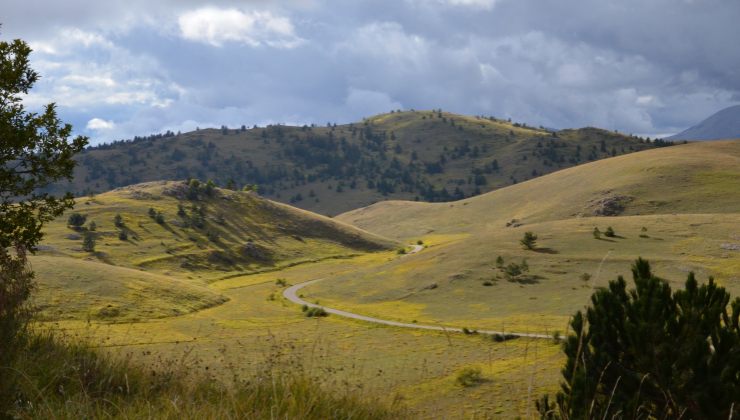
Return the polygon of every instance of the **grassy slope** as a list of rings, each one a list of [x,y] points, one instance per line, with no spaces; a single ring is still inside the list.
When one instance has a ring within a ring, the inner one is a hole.
[[[657,273],[678,281],[692,268],[702,276],[715,273],[723,284],[736,288],[740,266],[739,252],[722,249],[722,243],[740,243],[736,180],[739,143],[682,146],[632,155],[637,163],[621,157],[561,172],[461,202],[441,204],[391,202],[341,216],[341,221],[357,221],[367,228],[404,241],[422,238],[429,248],[413,256],[400,258],[392,251],[367,254],[349,259],[331,259],[260,274],[225,279],[208,284],[211,292],[230,299],[222,305],[181,316],[119,324],[97,324],[89,331],[81,321],[63,321],[62,328],[92,337],[115,352],[135,355],[139,361],[155,363],[165,357],[185,357],[196,369],[208,369],[216,377],[248,376],[257,368],[255,361],[274,350],[297,357],[317,372],[331,372],[338,383],[360,386],[370,394],[390,396],[398,392],[415,413],[425,417],[530,417],[533,399],[545,392],[555,392],[562,360],[558,346],[547,340],[515,340],[498,344],[484,337],[408,331],[371,325],[333,317],[318,320],[305,318],[298,307],[282,299],[276,281],[282,278],[289,284],[325,277],[332,278],[302,290],[310,300],[385,318],[479,328],[485,327],[537,331],[563,330],[568,315],[586,303],[593,286],[599,286],[618,273],[627,274],[630,261],[640,254],[656,262]],[[603,197],[606,189],[617,195],[635,195],[620,217],[571,217],[591,214],[590,200]],[[508,262],[526,257],[536,278],[530,285],[503,281],[493,262],[498,254]],[[471,366],[481,367],[487,382],[465,389],[454,382],[459,369]],[[523,251],[517,243],[526,229],[540,234],[540,252]],[[603,229],[613,225],[620,238],[596,240],[590,235],[594,225]],[[700,215],[694,204],[679,197],[692,192],[703,201]],[[684,171],[673,166],[704,168],[690,177],[682,176]],[[520,218],[524,226],[505,228],[511,218]],[[577,278],[584,271],[594,275],[588,283]],[[639,185],[660,188],[652,193],[641,192]],[[663,201],[658,215],[652,201]],[[483,286],[483,280],[493,280],[493,286]],[[560,183],[565,180],[576,180],[567,186]]]
[[[94,254],[82,251],[82,233],[66,226],[66,216],[47,225],[40,254],[31,260],[40,283],[38,299],[46,317],[116,319],[148,318],[177,315],[221,303],[226,299],[204,285],[221,277],[274,269],[298,263],[382,249],[393,246],[392,242],[321,216],[264,199],[249,193],[217,190],[213,197],[191,202],[182,197],[184,184],[176,182],[154,182],[120,189],[93,197],[79,200],[74,211],[86,215],[88,224],[95,221],[97,242]],[[206,209],[203,228],[186,226],[193,203]],[[160,225],[147,214],[150,207],[163,214],[165,222]],[[125,227],[114,227],[115,214],[122,215]],[[177,216],[178,204],[185,205],[187,217]],[[128,232],[128,240],[121,240],[118,235],[121,230]]]
[[[306,295],[337,306],[387,318],[482,328],[513,328],[521,330],[564,330],[568,315],[586,303],[593,287],[599,287],[619,274],[629,276],[629,263],[640,255],[655,263],[658,274],[681,283],[690,269],[704,278],[711,274],[735,293],[740,293],[740,253],[726,247],[740,242],[740,141],[684,145],[623,156],[570,169],[464,201],[447,204],[431,204],[396,202],[382,203],[342,215],[339,219],[379,233],[406,240],[423,238],[431,247],[417,256],[374,267],[304,289]],[[494,263],[499,254],[507,263],[527,258],[533,277],[527,284],[507,282]],[[630,197],[621,216],[593,217],[593,201],[606,197]],[[518,242],[526,230],[539,234],[539,251],[524,251]],[[612,225],[619,237],[594,239],[591,232],[595,226],[603,230]],[[584,272],[593,276],[588,282],[579,278]],[[513,218],[522,226],[505,227]]]
[[[230,299],[222,305],[182,316],[133,323],[95,324],[90,328],[78,321],[64,321],[60,326],[73,335],[90,336],[104,348],[118,354],[134,356],[138,363],[157,365],[161,360],[186,358],[187,365],[227,380],[233,377],[249,378],[262,369],[264,358],[273,359],[276,352],[291,361],[290,366],[303,366],[311,377],[330,378],[340,389],[360,389],[367,397],[380,396],[385,402],[398,395],[403,405],[411,408],[415,418],[439,417],[441,412],[450,417],[506,417],[523,416],[533,408],[528,393],[533,397],[556,390],[560,357],[558,346],[547,340],[514,340],[499,344],[486,337],[414,331],[371,325],[332,316],[320,319],[306,318],[299,307],[283,299],[276,281],[283,278],[289,285],[316,278],[348,274],[368,266],[382,264],[399,258],[394,251],[367,254],[344,260],[327,260],[314,264],[300,265],[277,271],[223,280],[209,286]],[[481,367],[487,381],[477,387],[463,388],[456,383],[457,371],[468,366]]]
[[[599,199],[625,197],[623,215],[690,213],[737,213],[740,207],[740,141],[726,141],[713,143],[696,143],[626,155],[578,166],[476,197],[452,203],[437,204],[390,201],[355,210],[339,215],[336,219],[388,237],[406,239],[429,233],[460,233],[479,232],[483,226],[497,229],[514,218],[525,224],[594,215]]]
[[[410,111],[378,115],[360,123],[328,127],[303,128],[283,126],[229,131],[206,129],[167,138],[116,145],[112,147],[87,151],[80,155],[74,183],[69,189],[78,193],[89,190],[99,192],[119,186],[160,179],[213,178],[223,185],[231,178],[240,184],[257,183],[265,188],[267,197],[327,215],[332,215],[387,199],[425,200],[423,192],[431,186],[440,192],[444,188],[452,195],[458,188],[466,197],[478,190],[485,192],[580,163],[653,147],[632,137],[592,128],[560,131],[555,141],[548,131],[514,125],[510,122],[428,111]],[[356,150],[360,160],[349,162],[346,148],[325,149],[328,140],[340,144],[343,139]],[[485,184],[475,185],[473,172],[484,170],[495,158],[500,169],[484,171]],[[393,191],[385,194],[368,185],[369,180],[376,184],[383,179],[393,184]],[[442,173],[430,173],[424,164],[439,162],[441,154],[445,156]],[[343,162],[340,170],[328,172],[326,161]],[[549,144],[558,145],[550,150],[559,157],[544,158]],[[303,160],[309,153],[318,159],[316,166]],[[377,141],[368,141],[363,132],[369,129]],[[405,170],[408,183],[400,183]],[[576,159],[577,146],[582,150]]]

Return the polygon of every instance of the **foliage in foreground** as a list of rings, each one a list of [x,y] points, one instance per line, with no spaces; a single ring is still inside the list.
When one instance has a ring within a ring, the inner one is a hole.
[[[32,313],[28,301],[33,289],[33,274],[27,265],[26,252],[34,250],[42,236],[41,229],[44,224],[60,214],[74,203],[70,193],[60,198],[39,191],[39,189],[59,180],[70,179],[76,162],[71,158],[85,146],[87,138],[78,136],[70,140],[72,125],[62,123],[58,117],[54,103],[45,106],[41,114],[25,111],[23,100],[40,76],[29,67],[31,47],[21,39],[10,42],[0,41],[0,416],[2,412],[3,401],[12,391],[5,371],[23,346],[27,325]]]
[[[48,332],[31,336],[27,342],[27,347],[2,374],[3,381],[12,382],[15,391],[5,403],[5,414],[12,417],[72,419],[85,418],[210,418],[365,419],[403,418],[406,414],[396,407],[390,407],[349,387],[341,389],[324,376],[312,374],[296,364],[287,367],[268,360],[260,373],[246,381],[236,379],[233,385],[226,385],[204,377],[197,377],[188,371],[189,363],[164,363],[155,370],[137,365],[128,358],[107,356],[80,344],[73,344],[56,338]]]
[[[666,281],[654,276],[647,261],[638,258],[632,269],[635,288],[628,291],[625,280],[621,276],[603,289],[595,291],[585,315],[577,311],[571,323],[573,332],[563,345],[567,360],[562,372],[565,380],[555,402],[545,397],[536,404],[543,418],[581,419],[586,418],[731,418],[740,414],[740,316],[740,297],[730,303],[730,294],[710,278],[708,284],[698,285],[693,273],[689,274],[684,289],[673,292]]]

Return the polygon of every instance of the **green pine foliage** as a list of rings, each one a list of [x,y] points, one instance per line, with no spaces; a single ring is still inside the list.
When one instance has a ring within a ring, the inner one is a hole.
[[[731,418],[740,414],[740,340],[740,297],[732,300],[728,292],[710,278],[708,283],[699,285],[693,273],[689,274],[683,290],[672,291],[668,282],[653,275],[647,261],[638,258],[632,268],[635,289],[628,290],[626,281],[621,276],[593,294],[590,307],[585,312],[577,311],[571,322],[572,333],[563,344],[567,361],[562,371],[564,382],[555,402],[543,397],[537,405],[543,418],[579,419],[586,418]]]

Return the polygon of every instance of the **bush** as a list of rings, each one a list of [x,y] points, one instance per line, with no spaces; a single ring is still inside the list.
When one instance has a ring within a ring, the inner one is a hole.
[[[496,260],[496,267],[499,268],[503,268],[504,266],[504,260],[502,256],[498,256]]]
[[[79,213],[72,213],[68,218],[68,225],[78,229],[82,227],[85,223],[87,219],[87,216]]]
[[[496,333],[491,336],[492,340],[495,342],[502,342],[510,340],[519,338],[519,336],[518,335],[510,334],[500,334]]]
[[[27,301],[35,287],[33,280],[33,274],[27,262],[25,249],[19,247],[12,251],[7,249],[0,248],[0,299],[0,367],[8,366],[18,349],[22,347],[22,339],[26,333],[26,329],[33,313],[32,307]],[[4,396],[12,396],[8,389],[9,385],[5,380],[7,372],[1,372],[0,377],[0,417],[2,417],[4,403]]]
[[[88,230],[91,231],[96,231],[97,227],[96,223],[93,221],[91,221],[88,226]]]
[[[128,240],[128,236],[127,231],[123,230],[121,230],[118,235],[119,240],[123,241],[127,241]]]
[[[122,217],[120,214],[116,214],[114,218],[114,226],[117,228],[123,228],[125,225]]]
[[[154,217],[155,222],[161,225],[165,224],[165,218],[163,214],[164,213],[159,212],[158,211]]]
[[[476,386],[484,382],[481,369],[477,367],[466,367],[459,371],[457,375],[456,380],[458,384],[464,387],[469,387]]]
[[[731,418],[740,414],[740,362],[740,298],[734,299],[710,277],[708,284],[699,285],[693,273],[689,274],[683,290],[672,291],[668,282],[653,275],[647,261],[638,259],[632,267],[635,289],[628,290],[623,276],[611,281],[607,287],[596,291],[591,298],[591,305],[585,312],[577,311],[571,322],[572,334],[565,339],[564,350],[567,360],[562,371],[564,382],[555,402],[543,397],[536,405],[544,418],[609,418],[628,412],[630,418]]]
[[[305,316],[308,317],[324,317],[328,316],[328,314],[323,308],[319,307],[310,307],[305,311]]]

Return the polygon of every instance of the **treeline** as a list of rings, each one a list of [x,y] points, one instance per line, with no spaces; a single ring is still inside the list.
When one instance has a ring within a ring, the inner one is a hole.
[[[465,117],[434,110],[422,112],[393,112],[383,121],[371,120],[345,125],[327,123],[325,127],[310,125],[299,127],[280,125],[233,129],[223,126],[218,130],[200,130],[183,134],[170,132],[109,143],[88,149],[77,158],[80,163],[72,189],[78,196],[151,180],[199,178],[211,179],[223,186],[260,185],[260,194],[308,208],[328,193],[335,197],[349,190],[389,197],[433,201],[450,201],[472,196],[584,162],[672,144],[661,140],[650,140],[597,129],[555,131],[528,127],[524,124],[506,122],[490,117]]]

